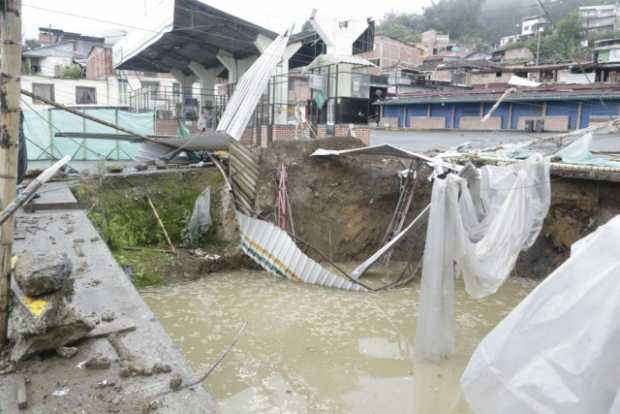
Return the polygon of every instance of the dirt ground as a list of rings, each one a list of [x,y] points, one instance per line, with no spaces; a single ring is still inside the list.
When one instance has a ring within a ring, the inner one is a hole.
[[[259,183],[257,204],[264,217],[273,218],[276,195],[276,169],[284,162],[288,165],[289,181],[288,185],[296,231],[300,237],[340,262],[363,260],[378,249],[397,202],[399,183],[396,173],[410,166],[404,161],[382,157],[342,157],[331,159],[317,159],[309,156],[318,148],[335,149],[355,148],[363,144],[353,138],[332,138],[318,141],[278,143],[267,150],[259,150],[261,178]],[[585,236],[620,212],[620,183],[551,177],[552,203],[541,234],[533,247],[521,255],[515,270],[516,275],[534,278],[544,278],[569,257],[571,244]],[[423,224],[399,245],[393,257],[397,260],[418,260],[423,252],[426,229]],[[429,169],[423,167],[408,221],[413,219],[430,201],[431,184],[427,179]]]

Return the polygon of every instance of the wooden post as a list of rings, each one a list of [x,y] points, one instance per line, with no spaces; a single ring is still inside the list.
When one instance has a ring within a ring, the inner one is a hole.
[[[19,135],[20,125],[20,82],[22,50],[21,45],[21,0],[0,0],[0,46],[1,50],[0,77],[0,203],[3,208],[7,206],[15,199],[16,191]],[[11,259],[14,223],[14,218],[10,217],[0,229],[0,350],[6,346],[8,317],[10,298]]]

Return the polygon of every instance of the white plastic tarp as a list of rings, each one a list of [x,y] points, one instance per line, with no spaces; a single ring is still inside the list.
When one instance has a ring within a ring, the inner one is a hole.
[[[561,157],[562,161],[566,163],[594,165],[614,167],[620,167],[620,162],[609,161],[609,160],[602,158],[595,158],[592,153],[591,149],[593,138],[593,132],[589,132],[555,154],[557,156]]]
[[[523,162],[504,167],[486,166],[479,170],[472,168],[461,173],[461,177],[451,174],[442,179],[436,178],[432,191],[431,206],[423,263],[422,281],[415,344],[415,357],[421,361],[438,361],[450,355],[454,349],[454,281],[456,276],[463,276],[467,293],[476,298],[482,298],[495,293],[511,273],[520,252],[532,246],[541,229],[550,204],[549,161],[538,156]]]
[[[527,414],[531,413],[594,414],[620,413],[620,375],[618,367],[620,363],[620,253],[620,215],[574,245],[569,260],[557,269],[508,315],[482,342],[474,353],[461,379],[464,396],[476,414]]]

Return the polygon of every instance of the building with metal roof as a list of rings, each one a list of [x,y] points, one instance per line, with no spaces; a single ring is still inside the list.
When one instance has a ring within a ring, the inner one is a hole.
[[[506,88],[453,91],[435,91],[413,94],[377,103],[382,107],[382,125],[395,128],[435,129],[498,130],[502,129],[515,130],[528,130],[537,122],[538,128],[547,131],[564,131],[588,127],[593,124],[607,121],[620,115],[620,86],[601,84],[590,85],[550,85],[537,88],[520,89],[516,92],[505,97],[489,121],[483,123],[481,120],[505,92]]]

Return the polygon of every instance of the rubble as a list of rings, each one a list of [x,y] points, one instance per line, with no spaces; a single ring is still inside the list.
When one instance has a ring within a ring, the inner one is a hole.
[[[25,252],[18,260],[15,270],[15,279],[19,286],[25,294],[31,297],[37,297],[55,292],[61,289],[65,281],[72,271],[72,264],[68,257],[65,253],[50,254],[46,253],[33,254],[29,252]]]
[[[98,354],[90,358],[83,363],[84,368],[88,369],[99,370],[109,369],[111,365],[111,360],[107,357]]]
[[[78,352],[79,351],[77,347],[65,347],[63,346],[56,349],[56,354],[61,357],[66,359],[70,359],[76,356]]]
[[[104,322],[111,322],[115,320],[116,318],[116,316],[114,312],[110,311],[104,311],[101,316],[101,320]]]
[[[73,283],[67,283],[72,280],[68,278],[61,290],[47,296],[34,300],[25,295],[19,288],[14,291],[13,306],[9,321],[9,337],[14,344],[11,354],[10,359],[14,361],[20,361],[40,353],[48,351],[55,351],[84,337],[90,333],[95,326],[92,320],[76,311],[72,305]]]
[[[183,384],[183,380],[180,374],[176,374],[171,378],[170,383],[170,388],[171,390],[175,390],[179,389],[182,385]]]

